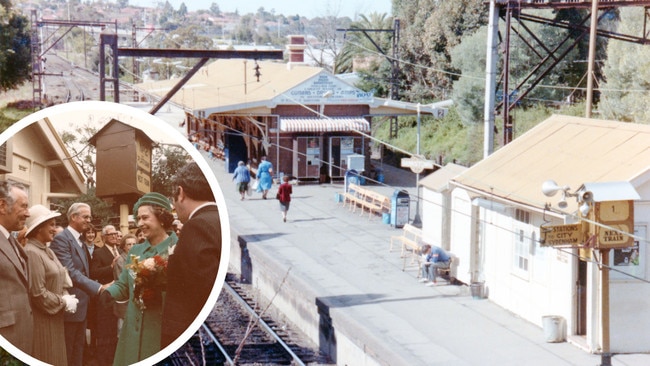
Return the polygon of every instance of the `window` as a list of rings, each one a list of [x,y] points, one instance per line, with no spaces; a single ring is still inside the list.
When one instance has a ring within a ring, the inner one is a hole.
[[[515,212],[515,218],[517,221],[529,224],[530,222],[530,213],[521,209],[517,208]]]

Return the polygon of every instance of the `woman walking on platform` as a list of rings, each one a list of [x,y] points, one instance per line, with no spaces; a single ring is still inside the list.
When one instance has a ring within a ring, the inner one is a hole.
[[[273,167],[271,163],[267,161],[266,156],[262,156],[261,161],[257,169],[257,177],[258,181],[257,192],[262,192],[262,198],[266,200],[268,192],[272,185],[272,179]]]
[[[241,196],[241,200],[244,200],[248,187],[250,180],[250,173],[247,167],[243,161],[238,161],[238,167],[234,171],[233,179],[237,185],[239,192]]]
[[[292,191],[292,187],[289,183],[289,176],[285,175],[283,178],[283,183],[279,186],[278,191],[276,197],[279,201],[280,209],[282,213],[283,221],[286,222],[288,212],[290,204]]]

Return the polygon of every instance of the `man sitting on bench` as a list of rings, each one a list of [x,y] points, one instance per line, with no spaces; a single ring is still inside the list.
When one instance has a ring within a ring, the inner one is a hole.
[[[419,282],[426,282],[425,286],[437,286],[438,269],[450,269],[451,258],[448,253],[441,248],[436,246],[432,246],[428,244],[422,245],[422,251],[421,251],[423,259],[422,272],[422,277]]]

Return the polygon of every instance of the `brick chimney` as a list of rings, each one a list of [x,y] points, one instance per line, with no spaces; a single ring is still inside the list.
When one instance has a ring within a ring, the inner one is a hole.
[[[288,35],[289,42],[286,46],[289,53],[289,60],[288,67],[297,64],[304,64],[304,51],[306,47],[304,35]]]

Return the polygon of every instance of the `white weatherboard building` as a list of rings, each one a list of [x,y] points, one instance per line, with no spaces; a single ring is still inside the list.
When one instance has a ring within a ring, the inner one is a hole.
[[[488,299],[541,327],[544,316],[559,316],[566,320],[568,340],[592,352],[600,352],[602,346],[600,273],[597,254],[588,258],[579,248],[564,248],[539,245],[541,224],[561,225],[579,222],[578,203],[572,196],[567,199],[568,207],[560,209],[557,204],[561,196],[547,197],[542,192],[542,183],[551,179],[575,192],[585,183],[628,182],[641,198],[634,201],[634,248],[612,249],[609,256],[610,267],[609,296],[610,353],[650,353],[650,253],[648,249],[648,227],[650,216],[650,125],[646,125],[554,115],[474,166],[458,173],[440,190],[427,188],[425,179],[423,197],[434,195],[423,207],[423,230],[434,245],[440,243],[459,258],[455,278],[466,283],[482,282]],[[444,196],[448,196],[448,221],[443,220],[442,209]],[[449,233],[449,245],[444,245],[446,229]]]

